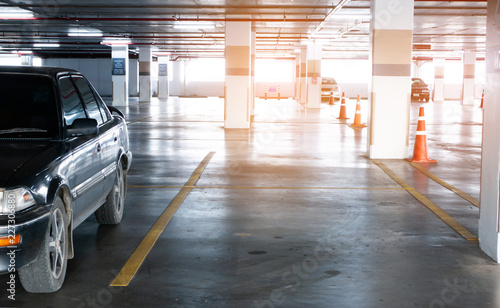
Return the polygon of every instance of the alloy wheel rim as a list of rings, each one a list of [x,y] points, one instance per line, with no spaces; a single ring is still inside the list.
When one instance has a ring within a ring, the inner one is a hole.
[[[53,277],[57,279],[61,276],[63,271],[65,258],[65,229],[63,215],[60,210],[61,209],[56,208],[53,214],[53,218],[50,227],[49,257],[50,263],[50,270]]]
[[[117,176],[117,180],[115,183],[115,188],[114,186],[115,192],[115,205],[116,203],[117,212],[121,213],[123,206],[124,181],[123,180],[122,173],[121,169],[118,169]]]

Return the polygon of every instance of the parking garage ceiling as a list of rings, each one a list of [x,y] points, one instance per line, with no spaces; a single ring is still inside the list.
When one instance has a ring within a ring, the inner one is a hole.
[[[24,0],[0,1],[0,52],[5,53],[33,52],[43,57],[76,54],[109,54],[111,47],[102,42],[117,39],[126,39],[131,41],[130,49],[134,52],[142,45],[155,45],[154,54],[175,57],[224,57],[225,21],[251,21],[256,34],[257,56],[286,57],[312,39],[324,46],[324,58],[367,58],[369,49],[370,1],[354,0],[169,0],[91,0],[83,1],[67,0]],[[415,0],[413,43],[414,57],[423,58],[438,56],[459,57],[463,50],[475,50],[479,56],[485,51],[486,29],[486,0],[462,1]]]

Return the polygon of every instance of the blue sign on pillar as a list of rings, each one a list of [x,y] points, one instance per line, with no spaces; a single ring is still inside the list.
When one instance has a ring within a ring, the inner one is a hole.
[[[125,59],[123,58],[114,58],[113,57],[112,75],[124,75],[126,74],[125,67]]]
[[[165,63],[160,63],[158,66],[158,75],[161,76],[168,76],[167,64]]]

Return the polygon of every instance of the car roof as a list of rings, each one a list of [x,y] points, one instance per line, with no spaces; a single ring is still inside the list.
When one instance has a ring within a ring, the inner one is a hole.
[[[69,73],[67,72],[75,73],[79,73],[77,70],[65,68],[51,67],[42,67],[20,66],[0,66],[0,73],[16,73],[37,74],[50,75],[54,77],[61,73]]]

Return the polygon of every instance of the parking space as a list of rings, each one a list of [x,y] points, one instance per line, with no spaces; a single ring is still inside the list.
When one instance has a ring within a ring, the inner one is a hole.
[[[301,305],[347,307],[383,306],[387,307],[414,306],[421,307],[447,305],[461,307],[497,305],[495,291],[500,280],[497,265],[479,249],[477,242],[466,240],[408,192],[413,189],[430,200],[477,237],[478,208],[438,183],[405,161],[383,160],[383,164],[412,188],[402,187],[366,156],[366,130],[355,130],[336,118],[336,107],[325,104],[318,110],[306,110],[294,100],[258,101],[254,125],[250,130],[223,130],[221,116],[222,99],[171,99],[167,102],[159,100],[146,104],[136,103],[124,109],[129,123],[131,147],[134,153],[134,164],[128,175],[128,194],[123,222],[116,227],[99,226],[92,217],[75,231],[75,259],[69,261],[67,280],[62,289],[55,294],[37,295],[18,290],[16,304],[37,302],[39,307],[128,307],[165,305],[169,306],[246,307],[281,307]],[[478,108],[460,108],[460,113],[450,118],[444,110],[455,109],[455,102],[426,103],[430,155],[439,163],[420,165],[444,181],[478,200],[480,120],[482,111]],[[110,286],[158,219],[182,190],[188,188],[188,192],[150,250],[144,254],[139,267],[126,286]],[[186,183],[206,156],[213,153],[195,185]],[[412,104],[412,128],[418,108],[421,104]],[[440,132],[457,131],[454,138],[443,136]]]

